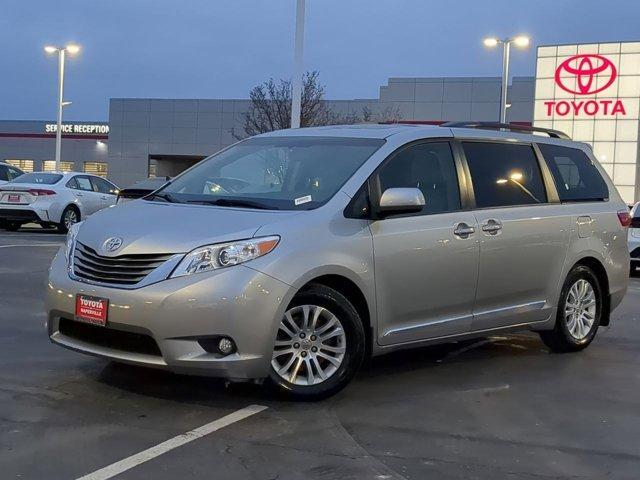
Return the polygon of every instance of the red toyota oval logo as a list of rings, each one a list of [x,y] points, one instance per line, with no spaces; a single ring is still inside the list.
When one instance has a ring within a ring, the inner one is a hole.
[[[557,68],[555,72],[555,81],[558,86],[569,93],[580,95],[590,95],[603,91],[612,85],[617,76],[617,71],[615,65],[607,58],[601,55],[593,54],[579,54],[571,57],[562,62]],[[607,81],[601,87],[597,87],[597,78],[607,78]],[[571,78],[576,78],[576,87],[569,86],[565,83]],[[569,73],[571,77],[562,77],[563,73]]]

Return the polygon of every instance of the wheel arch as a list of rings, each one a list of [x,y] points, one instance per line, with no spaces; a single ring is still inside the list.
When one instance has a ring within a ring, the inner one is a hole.
[[[319,284],[334,289],[346,297],[352,304],[358,313],[363,323],[363,328],[365,332],[365,358],[371,358],[374,335],[371,312],[369,303],[363,291],[354,281],[343,275],[331,273],[317,276],[309,280],[299,288],[296,293],[304,291],[313,285]]]
[[[605,326],[609,325],[610,321],[610,299],[609,280],[607,272],[601,261],[596,258],[591,256],[587,256],[580,259],[573,265],[569,271],[573,270],[576,266],[584,266],[590,268],[594,273],[600,282],[603,295],[603,305],[600,325]]]
[[[72,201],[72,202],[67,203],[61,210],[59,222],[63,222],[63,216],[66,209],[70,207],[76,210],[76,211],[78,215],[78,220],[81,221],[82,219],[82,212],[80,207],[77,203]]]

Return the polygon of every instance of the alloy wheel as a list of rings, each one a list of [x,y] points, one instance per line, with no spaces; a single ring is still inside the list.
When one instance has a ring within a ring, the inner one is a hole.
[[[73,209],[68,209],[65,213],[64,220],[64,224],[67,229],[70,229],[73,224],[77,223],[78,220],[76,211]]]
[[[271,363],[274,370],[281,378],[292,384],[306,386],[316,385],[325,381],[337,372],[342,364],[345,356],[346,348],[346,337],[344,329],[340,321],[335,315],[325,308],[317,305],[301,305],[290,308],[284,315],[279,327]]]
[[[577,340],[584,340],[589,334],[595,321],[597,312],[597,306],[596,295],[593,286],[586,279],[579,279],[570,288],[565,301],[564,312],[564,317],[569,333]]]

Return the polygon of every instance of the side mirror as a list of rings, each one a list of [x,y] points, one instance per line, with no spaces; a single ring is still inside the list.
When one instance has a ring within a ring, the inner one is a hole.
[[[419,188],[389,188],[383,192],[378,208],[378,212],[383,215],[410,213],[416,213],[421,211],[426,204],[425,197]]]

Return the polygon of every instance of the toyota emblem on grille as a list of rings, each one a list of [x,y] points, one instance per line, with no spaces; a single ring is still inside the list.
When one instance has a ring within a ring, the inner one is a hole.
[[[109,252],[113,252],[119,249],[121,246],[123,242],[122,238],[117,237],[113,237],[108,239],[104,242],[104,247],[105,251]]]

